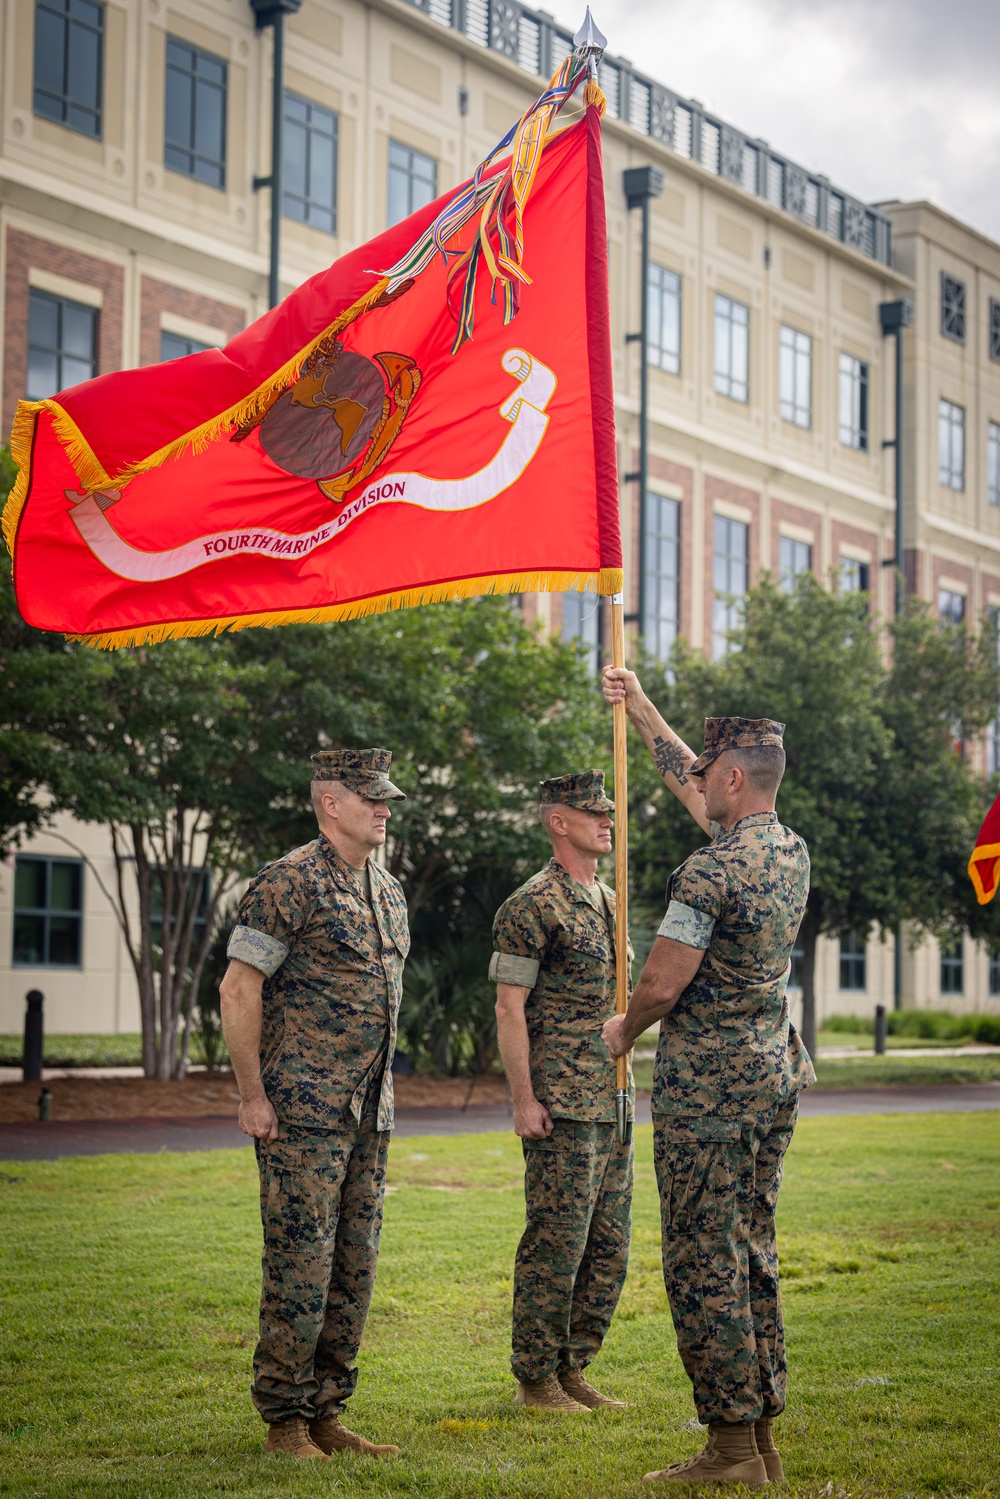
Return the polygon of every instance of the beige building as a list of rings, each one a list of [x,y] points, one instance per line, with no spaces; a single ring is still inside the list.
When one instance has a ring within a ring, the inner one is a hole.
[[[1000,248],[927,205],[866,205],[609,54],[602,67],[614,357],[629,612],[640,611],[647,644],[664,654],[678,633],[711,652],[722,649],[734,602],[766,569],[789,580],[802,571],[870,592],[879,611],[891,610],[894,517],[892,345],[881,336],[879,304],[906,297],[917,307],[905,340],[906,559],[912,584],[946,613],[974,621],[1000,598]],[[92,374],[168,358],[223,341],[266,309],[270,194],[253,186],[270,168],[271,32],[258,33],[245,0],[0,0],[0,283],[4,301],[3,422],[8,430],[18,398],[45,396]],[[505,0],[306,0],[285,25],[285,161],[281,269],[283,291],[466,177],[527,104],[571,44],[550,17]],[[57,823],[0,871],[0,1032],[20,1029],[26,989],[44,990],[50,1031],[135,1030],[139,1023],[132,975],[99,883],[111,869],[103,830]],[[904,963],[904,1002],[984,1009],[1000,1004],[1000,963],[968,941],[959,956],[927,944]],[[892,951],[847,940],[822,944],[817,978],[821,1012],[865,1013],[894,996]],[[642,273],[639,212],[627,210],[622,171],[649,165],[665,174],[661,193],[650,202],[648,484],[643,537],[636,486],[640,355],[626,336],[639,328]],[[595,601],[541,596],[524,601],[528,616],[602,647]]]

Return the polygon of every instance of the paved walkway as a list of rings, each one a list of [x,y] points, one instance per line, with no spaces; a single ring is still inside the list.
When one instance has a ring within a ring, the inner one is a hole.
[[[0,1124],[0,1161],[33,1160],[124,1152],[151,1153],[245,1147],[251,1144],[232,1119],[216,1117],[166,1119],[146,1118],[127,1120]],[[877,1088],[861,1090],[808,1090],[802,1097],[801,1116],[1000,1110],[1000,1083],[954,1086]],[[395,1134],[402,1137],[433,1134],[444,1135],[510,1130],[513,1120],[504,1105],[488,1105],[463,1111],[457,1108],[397,1108]],[[650,1122],[649,1098],[641,1098],[636,1112],[639,1123]]]

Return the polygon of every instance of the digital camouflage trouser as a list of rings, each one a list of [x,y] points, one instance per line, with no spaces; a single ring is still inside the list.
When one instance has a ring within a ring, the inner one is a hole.
[[[660,1197],[664,1276],[681,1358],[691,1381],[699,1421],[745,1423],[779,1415],[784,1410],[787,1379],[774,1218],[784,1157],[797,1117],[796,1099],[745,1121],[704,1117],[655,1116],[654,1120],[654,1158]]]
[[[300,1415],[310,1420],[339,1411],[353,1392],[357,1379],[356,1360],[373,1292],[379,1244],[389,1132],[311,1131],[283,1127],[281,1140],[257,1143],[264,1243],[262,1261],[263,1280],[252,1398],[264,1421],[273,1424]]]
[[[626,1276],[629,1251],[632,1184],[632,1146],[619,1144],[615,1124],[557,1120],[548,1139],[522,1141],[525,1159],[526,1226],[517,1251],[514,1274],[512,1371],[521,1382],[535,1381],[561,1369],[585,1368],[599,1350],[610,1325]]]

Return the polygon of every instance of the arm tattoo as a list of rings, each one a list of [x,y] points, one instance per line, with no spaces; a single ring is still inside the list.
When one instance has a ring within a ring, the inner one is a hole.
[[[685,772],[693,761],[683,748],[678,744],[666,742],[660,735],[654,739],[652,752],[655,763],[664,781],[670,772],[676,777],[679,785],[687,784],[689,777]]]

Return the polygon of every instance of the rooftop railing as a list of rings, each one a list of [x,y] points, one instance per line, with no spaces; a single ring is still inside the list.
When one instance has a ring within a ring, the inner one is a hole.
[[[884,214],[830,184],[825,177],[811,173],[774,150],[763,140],[752,138],[706,111],[698,101],[685,99],[634,69],[628,61],[606,55],[600,67],[600,83],[606,97],[608,114],[725,180],[887,267],[892,264],[891,222]],[[545,12],[530,10],[513,0],[408,0],[438,23],[456,30],[478,44],[513,61],[531,73],[547,79],[573,45],[572,35]]]

